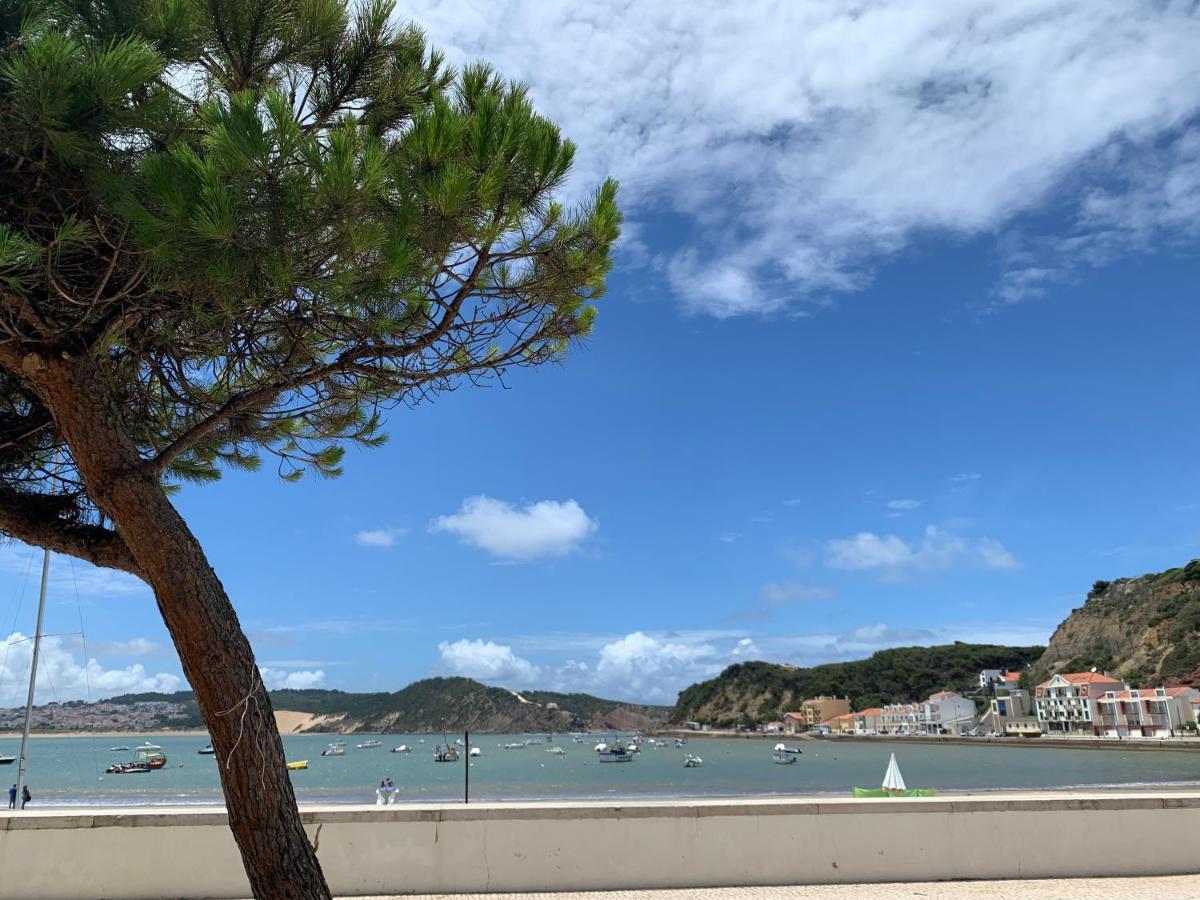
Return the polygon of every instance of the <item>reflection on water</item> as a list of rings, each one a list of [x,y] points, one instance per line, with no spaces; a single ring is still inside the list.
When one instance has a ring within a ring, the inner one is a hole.
[[[633,763],[601,764],[592,749],[599,736],[575,744],[568,735],[520,749],[502,749],[528,736],[487,735],[471,737],[483,754],[471,760],[470,789],[472,800],[848,794],[853,786],[877,787],[894,749],[909,786],[951,790],[1025,789],[1130,785],[1179,785],[1200,783],[1200,751],[1077,750],[1055,748],[874,743],[801,742],[804,752],[794,766],[773,765],[770,740],[694,739],[683,749],[644,749]],[[208,742],[204,735],[155,738],[169,758],[168,768],[146,774],[106,775],[104,769],[133,755],[109,750],[111,746],[136,746],[145,736],[41,738],[31,741],[28,780],[37,805],[112,805],[213,804],[221,802],[216,758],[196,753]],[[283,737],[288,760],[308,759],[309,768],[291,775],[300,802],[373,803],[375,786],[391,776],[403,802],[430,802],[462,799],[464,764],[434,763],[432,751],[442,736],[385,735],[381,749],[355,749],[358,739],[347,735],[344,756],[323,757],[319,754],[336,735],[297,735]],[[702,768],[684,768],[684,758],[689,751],[704,757]],[[19,740],[0,738],[0,754],[16,754]],[[409,755],[388,752],[402,743],[413,748]],[[563,748],[564,756],[546,752],[551,745]]]

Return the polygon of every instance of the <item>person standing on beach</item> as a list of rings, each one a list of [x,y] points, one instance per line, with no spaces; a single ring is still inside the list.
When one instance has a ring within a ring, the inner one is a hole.
[[[9,788],[9,809],[15,809],[16,807],[17,787],[15,783]]]
[[[21,809],[24,810],[27,804],[32,798],[28,785],[24,785],[22,792],[22,798]],[[11,790],[15,791],[15,787]]]

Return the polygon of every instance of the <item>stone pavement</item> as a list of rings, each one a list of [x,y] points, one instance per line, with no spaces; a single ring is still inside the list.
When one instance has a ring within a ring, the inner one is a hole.
[[[1200,875],[1124,878],[994,881],[837,885],[651,890],[623,890],[608,892],[512,893],[408,896],[407,900],[913,900],[918,897],[924,900],[1200,900]]]

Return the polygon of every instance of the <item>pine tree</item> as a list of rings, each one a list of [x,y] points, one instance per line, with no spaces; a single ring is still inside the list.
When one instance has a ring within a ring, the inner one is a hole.
[[[335,0],[5,0],[0,3],[0,533],[143,578],[152,588],[215,746],[232,829],[256,897],[329,897],[320,866],[301,826],[267,692],[230,600],[169,494],[180,482],[212,482],[225,468],[256,469],[270,457],[285,478],[338,474],[346,444],[378,445],[385,411],[558,358],[591,328],[620,224],[613,182],[604,183],[588,203],[570,210],[554,199],[572,164],[574,148],[531,104],[526,90],[478,64],[453,73],[414,27],[398,26],[390,0],[367,0],[351,9]]]

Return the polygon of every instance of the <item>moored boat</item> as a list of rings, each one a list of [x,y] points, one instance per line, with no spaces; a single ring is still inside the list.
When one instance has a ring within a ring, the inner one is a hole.
[[[391,753],[401,753],[406,754],[411,753],[411,747],[405,744],[402,744],[398,746],[391,749]]]
[[[356,745],[356,749],[371,749],[378,748],[383,746],[383,742],[376,739],[370,739]]]
[[[345,749],[344,742],[333,742],[328,745],[326,749],[321,752],[321,756],[340,756],[345,754]]]
[[[685,768],[690,768],[701,767],[703,763],[702,758],[692,754],[688,754],[685,758],[684,765]]]
[[[434,762],[457,762],[459,758],[458,750],[452,745],[448,744],[440,744],[435,748],[434,755]]]
[[[783,751],[776,751],[773,755],[773,763],[784,765],[794,764],[797,760],[796,756]]]
[[[626,747],[618,743],[615,747],[598,752],[598,758],[600,762],[605,763],[630,762],[635,758]]]
[[[290,771],[304,770],[308,768],[308,760],[300,760],[286,763],[286,769]]]
[[[215,751],[211,743],[197,751],[199,755],[214,755]]]

